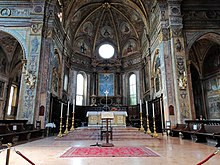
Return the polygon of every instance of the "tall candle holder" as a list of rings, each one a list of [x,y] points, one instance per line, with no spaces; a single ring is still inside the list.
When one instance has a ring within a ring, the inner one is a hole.
[[[63,136],[62,133],[62,117],[60,117],[60,125],[59,134],[57,136],[61,138]]]
[[[64,134],[68,135],[67,134],[69,133],[68,128],[68,116],[70,115],[67,114],[66,124],[66,128],[64,132]]]
[[[147,113],[146,117],[147,123],[147,133],[150,134],[151,134],[151,132],[149,126],[149,115]]]
[[[153,128],[154,130],[153,137],[156,138],[158,137],[158,135],[156,131],[155,116],[154,118],[153,116]]]
[[[143,124],[142,113],[141,111],[140,114],[140,125],[141,123],[139,131],[140,130],[142,132],[144,132]]]
[[[72,120],[72,125],[70,131],[74,131],[74,114],[76,113],[72,112],[73,113]]]

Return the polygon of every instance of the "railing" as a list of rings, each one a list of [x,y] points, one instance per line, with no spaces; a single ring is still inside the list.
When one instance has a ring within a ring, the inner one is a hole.
[[[6,150],[6,161],[5,165],[9,165],[10,158],[10,154],[12,145],[12,143],[8,143],[6,144],[2,144],[3,147],[7,147],[1,150],[0,149],[0,153],[1,153]],[[31,165],[35,165],[35,163],[34,163],[20,152],[15,150],[14,148],[14,151],[24,159],[30,163]]]

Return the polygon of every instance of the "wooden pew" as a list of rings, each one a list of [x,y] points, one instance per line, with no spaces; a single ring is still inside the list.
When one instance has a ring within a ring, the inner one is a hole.
[[[220,145],[220,133],[214,133],[214,139],[216,139],[216,143],[217,143],[215,147],[218,147],[219,149]]]
[[[26,124],[27,122],[27,120],[0,120],[0,145],[2,144],[11,143],[15,145],[18,144],[26,142],[44,137],[44,129],[36,129],[33,124]]]
[[[8,125],[4,124],[1,124],[0,127],[0,146],[2,146],[2,144],[13,143],[14,143],[16,135],[17,134],[9,130]]]
[[[12,123],[14,124],[9,124],[8,126],[11,132],[14,132],[16,135],[16,139],[15,143],[18,144],[29,140],[30,136],[30,132],[25,130],[24,125],[24,123]]]
[[[29,141],[30,141],[44,137],[45,133],[45,129],[38,129],[34,128],[34,125],[32,124],[26,124],[25,129],[26,127],[26,129],[30,134],[30,136]]]
[[[171,131],[170,135],[173,137],[179,137],[179,133],[186,127],[186,124],[179,124],[177,123],[176,127],[172,128],[171,127]]]
[[[183,140],[184,139],[192,139],[192,135],[194,135],[196,131],[198,131],[200,128],[201,130],[202,124],[194,123],[187,123],[187,126],[182,130],[181,131]]]
[[[196,140],[196,142],[207,142],[209,138],[210,139],[216,141],[216,143],[220,143],[218,141],[220,134],[220,125],[209,125],[206,124],[202,125],[201,129],[199,129],[199,130],[195,132]]]

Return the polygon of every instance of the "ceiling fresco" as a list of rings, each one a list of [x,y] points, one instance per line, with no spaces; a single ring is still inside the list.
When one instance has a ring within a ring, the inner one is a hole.
[[[153,3],[152,1],[132,0],[112,0],[108,1],[104,0],[92,0],[70,1],[61,1],[59,2],[63,5],[64,15],[64,26],[71,41],[71,45],[73,46],[74,54],[81,54],[90,57],[96,57],[98,53],[96,52],[102,43],[109,43],[115,47],[116,53],[115,58],[121,58],[136,54],[141,54],[142,47],[141,44],[141,40],[147,31],[149,31],[149,12]]]

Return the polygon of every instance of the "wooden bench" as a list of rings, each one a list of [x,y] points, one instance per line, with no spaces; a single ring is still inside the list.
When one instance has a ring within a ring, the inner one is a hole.
[[[179,137],[179,133],[186,127],[186,124],[179,124],[177,123],[176,127],[172,128],[171,131],[170,135],[173,137]]]
[[[194,135],[196,131],[198,131],[200,128],[201,130],[202,124],[194,123],[188,123],[186,127],[182,130],[181,131],[183,140],[184,139],[192,139],[192,135]]]
[[[11,132],[14,132],[16,135],[16,139],[15,143],[18,143],[16,144],[23,142],[28,141],[30,137],[30,132],[25,130],[24,125],[24,123],[12,123],[14,124],[9,124],[8,126]]]
[[[14,145],[15,145],[27,142],[31,140],[39,139],[40,138],[44,137],[44,129],[35,129],[33,124],[26,124],[25,122],[7,121],[5,122],[7,123],[1,123],[0,121],[0,146],[3,144],[11,143]]]
[[[33,140],[38,139],[44,137],[45,133],[45,129],[38,129],[34,128],[34,125],[32,124],[26,124],[25,126],[25,130],[29,132],[30,133],[30,137],[29,140]]]
[[[196,142],[207,142],[209,139],[214,140],[217,142],[215,143],[219,143],[218,140],[219,142],[220,130],[220,125],[209,125],[206,124],[202,125],[201,129],[200,129],[194,133],[196,137]]]
[[[220,133],[214,133],[213,137],[214,135],[214,139],[216,139],[216,143],[217,143],[215,147],[218,147],[219,149],[220,145]]]
[[[1,124],[0,127],[0,146],[2,146],[2,144],[13,143],[14,143],[16,135],[17,134],[9,130],[8,125],[4,124]]]

